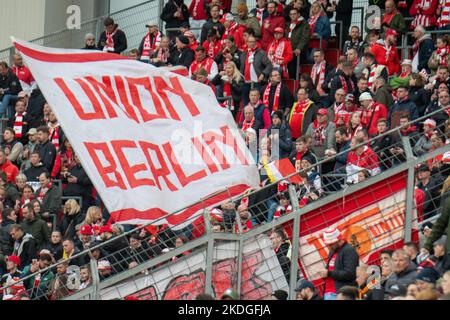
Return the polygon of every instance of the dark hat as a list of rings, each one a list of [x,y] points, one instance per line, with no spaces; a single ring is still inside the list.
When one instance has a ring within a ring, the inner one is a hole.
[[[418,274],[416,277],[416,280],[420,280],[425,282],[435,284],[436,282],[440,277],[439,273],[433,268],[423,268]]]
[[[303,279],[304,280],[299,280],[297,284],[297,288],[294,290],[297,292],[299,292],[304,289],[309,288],[312,290],[315,290],[313,283],[307,280]]]
[[[421,225],[420,230],[423,234],[425,230],[428,229],[432,229],[433,227],[433,223],[429,221],[426,222]]]
[[[279,110],[275,111],[272,115],[272,118],[276,116],[277,117],[281,120],[283,119],[283,112]]]
[[[278,290],[273,293],[272,292],[272,297],[273,296],[278,300],[287,300],[288,296],[288,293],[286,291],[282,290]]]
[[[447,238],[444,234],[443,236],[440,237],[442,238],[440,238],[433,243],[433,246],[440,245],[445,246],[447,242]]]
[[[207,37],[216,36],[217,36],[217,30],[213,28],[209,30],[207,34]]]
[[[417,172],[422,172],[431,171],[428,165],[424,164],[422,164],[418,167]]]
[[[177,37],[179,41],[185,45],[189,45],[189,40],[186,36],[182,35],[180,35]]]
[[[314,164],[316,163],[316,159],[310,154],[305,154],[307,155],[302,156],[301,160],[305,160],[309,162],[310,164]]]

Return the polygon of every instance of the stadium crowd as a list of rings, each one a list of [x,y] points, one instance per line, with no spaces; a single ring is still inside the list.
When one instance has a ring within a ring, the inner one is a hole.
[[[295,170],[300,172],[302,182],[295,186],[301,207],[382,172],[407,160],[401,137],[409,138],[415,156],[421,156],[444,146],[450,142],[450,44],[448,34],[442,33],[433,39],[428,30],[450,30],[450,0],[378,1],[383,13],[363,40],[363,30],[351,24],[353,1],[295,0],[290,3],[261,0],[250,10],[244,2],[237,5],[237,16],[231,13],[231,1],[193,0],[189,8],[180,0],[169,0],[160,17],[166,24],[166,36],[155,21],[151,22],[139,48],[127,51],[127,36],[111,18],[104,20],[105,29],[97,43],[95,35],[87,34],[85,50],[97,50],[128,55],[134,59],[160,67],[184,66],[189,77],[211,87],[224,107],[228,107],[261,170],[276,160],[288,159]],[[81,290],[92,282],[91,270],[85,266],[91,258],[97,259],[100,278],[104,279],[201,236],[205,231],[204,220],[195,221],[183,230],[172,230],[166,226],[147,227],[125,239],[117,236],[136,227],[116,224],[109,215],[54,114],[19,54],[14,54],[12,67],[5,62],[0,63],[0,112],[7,120],[0,152],[0,208],[2,212],[0,232],[0,287],[9,286],[2,294],[4,299],[58,299],[74,292],[69,289],[71,264],[80,267]],[[322,271],[325,299],[387,299],[403,296],[413,299],[439,299],[436,283],[442,278],[442,291],[448,298],[450,277],[450,238],[440,238],[449,223],[448,200],[450,153],[444,153],[417,167],[415,197],[421,221],[439,215],[437,223],[430,230],[423,246],[408,242],[403,249],[381,255],[381,287],[366,287],[368,266],[358,266],[359,258],[354,248],[343,240],[338,230],[328,230],[323,237],[331,249],[327,269]],[[285,183],[281,182],[251,195],[238,203],[228,201],[211,211],[213,232],[245,232],[292,211]],[[289,240],[284,229],[277,229],[272,234],[273,247],[289,280]],[[402,51],[396,47],[407,30],[406,18],[412,18],[413,39],[412,58],[401,60]],[[298,286],[298,299],[308,300],[320,298],[312,283],[302,279]],[[346,39],[339,44],[340,29],[337,25],[333,38],[330,21],[333,16],[342,24]],[[74,259],[69,258],[107,241],[102,248]],[[269,186],[272,182],[263,171],[261,187]],[[64,262],[56,268],[38,273],[57,262]],[[409,125],[414,121],[429,114],[425,121]],[[395,127],[401,129],[389,135],[384,134]]]

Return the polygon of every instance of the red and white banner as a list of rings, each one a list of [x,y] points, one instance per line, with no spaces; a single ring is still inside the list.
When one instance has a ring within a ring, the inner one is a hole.
[[[46,48],[18,40],[13,39],[16,49],[20,51],[81,161],[83,166],[109,211],[113,221],[130,224],[153,222],[160,224],[178,225],[206,206],[211,206],[231,196],[237,196],[250,188],[259,186],[259,175],[253,159],[238,131],[230,112],[220,107],[211,88],[174,73],[115,54]],[[213,194],[212,198],[205,201],[199,201]]]
[[[374,264],[378,262],[380,251],[387,248],[397,249],[403,246],[405,231],[406,193],[407,173],[403,172],[369,187],[357,191],[338,201],[329,204],[302,216],[300,226],[300,236],[299,259],[305,277],[317,284],[322,283],[317,271],[325,269],[329,251],[323,241],[323,232],[329,227],[337,227],[345,239],[357,249],[361,261],[366,264]],[[413,241],[418,241],[417,211],[414,209],[412,220]]]

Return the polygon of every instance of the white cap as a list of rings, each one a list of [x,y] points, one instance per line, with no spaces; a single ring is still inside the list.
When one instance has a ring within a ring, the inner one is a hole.
[[[436,128],[436,121],[432,119],[428,119],[422,123],[425,125],[427,125],[431,127]]]
[[[373,99],[372,95],[368,92],[365,92],[361,94],[359,100],[360,102],[368,100],[373,100]]]
[[[404,59],[402,63],[401,62],[402,67],[404,65],[408,65],[412,66],[412,61],[409,59]]]
[[[110,262],[107,260],[102,260],[98,262],[98,270],[108,270],[112,269]]]
[[[323,234],[324,242],[326,245],[330,245],[338,242],[341,238],[341,234],[338,228],[328,228]]]

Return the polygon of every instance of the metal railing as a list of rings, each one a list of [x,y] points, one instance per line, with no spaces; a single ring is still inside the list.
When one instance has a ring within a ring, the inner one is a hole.
[[[72,290],[69,299],[92,298],[107,298],[108,288],[132,277],[139,276],[134,281],[144,281],[140,278],[167,271],[168,263],[183,264],[194,255],[204,255],[206,277],[202,284],[201,290],[217,293],[217,290],[212,290],[213,284],[212,266],[222,262],[213,259],[219,255],[221,244],[237,246],[235,258],[240,265],[232,267],[241,270],[234,275],[241,280],[245,277],[242,261],[249,258],[243,254],[244,247],[254,245],[250,242],[260,237],[268,236],[276,228],[282,226],[292,229],[292,235],[290,268],[286,268],[286,262],[278,262],[285,275],[280,277],[280,269],[271,263],[271,267],[265,266],[278,289],[286,289],[287,283],[290,283],[291,299],[298,275],[299,265],[293,262],[298,260],[298,248],[299,225],[301,217],[312,212],[322,213],[320,208],[342,198],[344,192],[347,198],[357,191],[375,184],[401,172],[408,171],[407,194],[406,200],[405,241],[411,240],[412,213],[414,206],[413,194],[414,186],[414,166],[438,155],[450,150],[449,145],[419,157],[414,157],[411,144],[408,139],[401,139],[398,143],[406,153],[403,159],[392,156],[383,160],[382,163],[392,162],[392,166],[382,173],[355,185],[337,187],[339,191],[315,200],[300,208],[298,191],[291,186],[288,198],[293,211],[289,214],[282,214],[278,219],[272,219],[270,215],[274,205],[280,206],[277,192],[258,201],[258,194],[276,186],[275,183],[233,200],[237,204],[244,198],[250,199],[249,204],[253,229],[245,230],[248,224],[241,220],[241,216],[233,207],[223,210],[222,225],[216,222],[210,212],[206,210],[193,216],[183,225],[151,234],[146,229],[150,224],[138,228],[106,240],[100,244],[91,245],[87,250],[75,255],[69,259],[82,266],[81,261],[92,266],[95,259],[103,268],[106,263],[109,274],[104,274],[88,288],[78,292]],[[245,292],[244,297],[251,297],[254,292],[247,288],[241,288],[242,283],[238,280],[236,290]],[[321,189],[336,188],[336,180],[326,183],[322,181]],[[33,295],[34,299],[48,299],[50,293],[46,291],[37,296]],[[128,238],[134,234],[140,234],[140,245]],[[401,136],[398,127],[380,136],[396,134]],[[177,272],[171,271],[169,275],[165,274],[166,280],[177,278]],[[57,267],[57,264],[39,271],[44,273]],[[325,159],[312,167],[322,166],[331,159]],[[268,243],[260,240],[266,244],[258,249],[268,252]],[[437,111],[415,121],[416,123],[434,115]],[[20,281],[24,282],[29,281],[35,275],[29,275]],[[231,215],[233,221],[225,221],[225,214]],[[136,292],[143,288],[142,283],[136,286]],[[217,275],[214,274],[214,285],[217,285]],[[214,229],[218,226],[224,228],[218,232]],[[180,240],[184,241],[183,245],[176,244]],[[287,269],[291,270],[290,274],[285,273]],[[201,199],[198,204],[208,200]],[[91,275],[96,273],[93,268]],[[302,170],[308,172],[311,168]],[[186,242],[185,237],[191,241]],[[105,249],[107,254],[102,253]]]
[[[157,19],[162,24],[159,16],[162,11],[164,0],[150,0],[142,3],[108,15],[102,16],[96,18],[82,23],[80,29],[71,30],[65,29],[46,35],[30,41],[30,42],[50,47],[69,48],[81,48],[85,46],[85,34],[90,33],[95,34],[97,42],[104,29],[103,22],[106,17],[112,17],[119,26],[119,28],[127,34],[128,50],[130,50],[138,47],[147,30],[145,26],[150,20]],[[8,61],[11,63],[12,57],[15,52],[15,48],[11,47],[0,51],[0,61]]]

